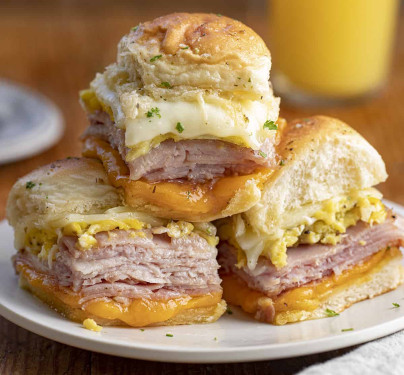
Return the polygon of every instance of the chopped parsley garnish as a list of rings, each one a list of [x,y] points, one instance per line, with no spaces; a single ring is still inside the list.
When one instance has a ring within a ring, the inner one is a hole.
[[[171,89],[173,86],[168,82],[161,82],[160,86]]]
[[[397,303],[393,303],[391,304],[395,307],[393,308],[397,308],[401,306]]]
[[[264,158],[268,157],[267,156],[267,154],[260,150],[259,152],[258,150],[259,155]]]
[[[181,133],[183,132],[185,128],[183,126],[180,122],[177,122],[176,126],[176,130],[180,133]]]
[[[222,17],[222,14],[218,13],[217,15],[218,17]]]
[[[31,181],[28,181],[26,184],[26,189],[32,189],[36,184]]]
[[[341,329],[341,332],[346,332],[355,330],[352,328],[348,328],[346,329]]]
[[[217,337],[214,337],[214,341],[217,341]]]
[[[162,118],[161,117],[160,111],[158,107],[153,107],[155,108],[151,108],[146,114],[147,117],[150,118],[154,116],[154,115],[158,117],[158,118]]]
[[[274,121],[268,120],[264,123],[263,127],[265,130],[265,128],[269,130],[277,130],[278,128],[277,124]]]
[[[325,311],[328,317],[332,317],[340,315],[333,310],[327,308]]]
[[[146,330],[144,329],[140,329],[141,332],[144,332]]]
[[[248,82],[251,83],[251,78],[250,79],[249,77]]]
[[[189,49],[189,46],[185,46],[180,48],[183,50]]]
[[[187,198],[189,201],[191,193],[190,191],[186,191]]]
[[[132,27],[132,29],[130,30],[135,31],[138,29],[139,25]]]
[[[280,166],[284,166],[285,165],[285,161],[282,159],[279,163]]]
[[[150,59],[150,63],[151,62],[157,61],[156,60],[161,58],[163,56],[161,55],[157,55],[153,57]]]
[[[228,315],[232,315],[233,313],[233,312],[228,306],[226,312]]]
[[[167,332],[166,337],[173,337],[173,334],[168,333]]]

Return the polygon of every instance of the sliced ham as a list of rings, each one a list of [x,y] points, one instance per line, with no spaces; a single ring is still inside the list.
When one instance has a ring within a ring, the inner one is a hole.
[[[286,290],[298,287],[312,281],[318,280],[333,273],[337,275],[349,268],[360,263],[373,254],[389,246],[404,246],[404,219],[395,215],[390,212],[385,222],[378,225],[370,226],[363,222],[349,228],[340,243],[333,245],[316,244],[312,245],[301,245],[287,250],[287,266],[277,270],[267,258],[260,257],[255,270],[249,270],[248,267],[236,268],[236,250],[225,241],[219,245],[219,261],[224,273],[233,273],[246,282],[250,288],[264,293],[269,296],[275,296]]]
[[[73,236],[63,236],[59,241],[58,245],[59,249],[52,262],[39,261],[38,257],[27,251],[19,252],[15,259],[16,263],[28,264],[32,268],[51,277],[55,284],[70,288],[75,292],[81,294],[83,302],[96,298],[169,298],[187,295],[199,295],[220,290],[220,281],[217,271],[219,267],[216,259],[217,251],[215,247],[208,244],[206,240],[195,234],[178,238],[171,238],[166,234],[152,234],[150,230],[146,230],[146,237],[137,236],[136,231],[115,230],[111,232],[103,232],[96,234],[97,245],[87,250],[78,250],[76,246],[77,238]]]
[[[169,139],[152,149],[146,154],[127,163],[130,171],[130,179],[135,180],[143,178],[151,182],[166,180],[190,180],[199,182],[229,175],[243,175],[252,173],[260,167],[275,167],[275,152],[273,144],[269,139],[264,143],[260,151],[256,151],[227,142],[211,139],[202,139],[184,140],[176,142]],[[118,150],[124,159],[128,151],[124,143],[124,130],[117,128],[105,112],[98,112],[89,116],[90,125],[85,134],[95,136],[107,141]]]

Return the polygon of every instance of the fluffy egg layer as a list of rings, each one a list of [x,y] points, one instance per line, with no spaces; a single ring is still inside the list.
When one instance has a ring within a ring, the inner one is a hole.
[[[216,246],[218,242],[216,235],[216,229],[211,223],[191,223],[183,221],[172,221],[154,218],[145,214],[130,211],[125,207],[118,207],[106,211],[105,213],[85,215],[77,214],[72,214],[41,226],[37,226],[33,225],[25,228],[18,233],[16,231],[16,241],[17,248],[23,248],[35,254],[42,259],[52,259],[57,250],[57,243],[60,237],[65,236],[77,236],[77,241],[76,245],[79,250],[85,251],[97,245],[96,234],[102,232],[110,232],[116,229],[130,231],[130,236],[137,237],[143,237],[150,236],[150,230],[147,234],[144,229],[151,229],[151,232],[157,234],[165,233],[172,238],[178,238],[190,235],[196,234],[202,237],[212,246]]]
[[[228,241],[238,249],[238,267],[247,266],[251,269],[254,269],[260,256],[268,257],[277,268],[284,267],[287,263],[287,248],[297,246],[301,244],[310,244],[321,243],[334,245],[340,241],[342,234],[346,232],[347,228],[354,225],[360,220],[371,225],[382,223],[386,217],[386,211],[381,199],[381,195],[375,188],[352,192],[348,195],[327,200],[313,206],[302,207],[299,213],[300,221],[296,223],[295,215],[290,215],[293,219],[293,224],[277,228],[271,228],[271,232],[263,233],[258,233],[248,222],[243,214],[236,215],[229,219],[222,220],[218,226],[220,238]]]

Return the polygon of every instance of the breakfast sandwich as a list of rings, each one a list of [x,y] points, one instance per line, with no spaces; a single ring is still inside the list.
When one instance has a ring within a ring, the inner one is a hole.
[[[81,102],[91,123],[83,137],[83,156],[101,159],[114,186],[123,188],[127,204],[134,208],[153,213],[160,217],[196,221],[207,221],[245,211],[260,200],[262,183],[277,165],[274,148],[280,131],[278,122],[279,99],[274,97],[269,78],[271,63],[270,53],[262,39],[252,30],[240,22],[220,15],[175,13],[136,25],[119,43],[116,62],[97,75],[88,89],[81,92]]]
[[[65,316],[75,321],[90,319],[101,325],[125,325],[137,327],[153,325],[169,325],[213,322],[221,316],[225,309],[218,273],[216,228],[210,223],[192,224],[188,222],[160,219],[124,206],[118,190],[109,184],[107,174],[99,160],[82,158],[61,160],[36,170],[17,181],[10,193],[7,205],[7,217],[15,232],[15,246],[18,251],[13,260],[22,287],[28,290]]]
[[[321,116],[292,121],[286,126],[278,151],[280,158],[279,167],[266,183],[260,202],[244,213],[217,221],[220,240],[219,253],[225,300],[231,304],[238,305],[259,320],[279,325],[304,320],[336,315],[354,303],[390,291],[403,282],[402,256],[399,248],[404,242],[404,220],[383,204],[381,193],[372,187],[385,180],[387,176],[382,158],[373,147],[354,130],[339,120]]]

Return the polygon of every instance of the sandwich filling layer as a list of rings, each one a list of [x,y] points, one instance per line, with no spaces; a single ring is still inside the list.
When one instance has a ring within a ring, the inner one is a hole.
[[[129,170],[118,151],[107,142],[95,137],[88,137],[85,141],[83,155],[101,160],[108,175],[110,182],[116,187],[124,188],[125,200],[127,204],[138,209],[143,209],[152,206],[159,207],[159,215],[176,219],[185,219],[195,221],[207,221],[222,214],[229,205],[236,210],[238,202],[231,203],[237,192],[249,194],[251,202],[245,199],[240,204],[240,210],[245,210],[249,208],[259,200],[260,196],[257,186],[260,187],[274,171],[266,168],[247,175],[235,176],[227,176],[200,184],[187,181],[164,181],[152,183],[141,180],[134,181],[129,179]]]
[[[95,317],[114,321],[119,320],[122,324],[141,326],[161,323],[172,318],[187,309],[214,306],[220,303],[222,291],[217,273],[216,248],[205,239],[195,233],[170,237],[166,227],[140,230],[125,230],[119,229],[98,232],[92,236],[97,242],[87,249],[82,249],[77,235],[60,235],[57,244],[57,251],[47,258],[39,257],[31,251],[24,249],[19,251],[14,260],[16,269],[31,287],[44,291],[52,296],[56,308],[57,302],[68,306],[72,309],[80,309]]]
[[[136,149],[125,146],[125,132],[113,123],[106,112],[99,111],[89,115],[90,125],[84,137],[93,136],[107,142],[120,153],[121,157],[125,160],[129,170],[129,179],[134,180],[143,179],[150,182],[173,180],[185,180],[200,182],[226,176],[248,175],[260,168],[273,168],[276,162],[273,141],[268,138],[264,141],[260,149],[256,151],[233,143],[228,140],[220,140],[210,137],[191,139],[183,139],[174,133],[156,136],[152,141],[139,144]]]
[[[254,226],[250,225],[246,215],[240,214],[218,222],[220,238],[229,242],[238,249],[238,266],[246,265],[252,270],[256,267],[258,258],[262,256],[268,258],[278,269],[286,266],[290,252],[286,249],[304,244],[315,244],[320,243],[324,244],[335,245],[341,241],[348,229],[358,223],[379,224],[386,219],[386,210],[381,200],[381,195],[376,189],[364,189],[339,197],[301,207],[294,212],[284,213],[281,223],[268,224],[265,232],[255,230]]]
[[[398,248],[404,244],[404,219],[398,217],[390,212],[383,223],[374,226],[361,222],[347,230],[346,234],[339,243],[332,245],[315,244],[311,245],[301,245],[288,249],[288,264],[279,270],[266,257],[260,257],[256,267],[252,270],[245,266],[237,266],[237,250],[227,242],[222,242],[219,246],[219,262],[222,267],[221,273],[226,296],[228,302],[240,305],[249,313],[253,307],[257,309],[257,301],[262,297],[267,297],[261,302],[266,304],[258,309],[268,318],[261,319],[272,322],[277,311],[306,310],[313,310],[319,306],[322,298],[326,298],[332,291],[334,283],[345,281],[345,275],[355,274],[354,270],[369,270],[385,256],[392,254],[396,257],[400,255]],[[312,290],[312,286],[324,281],[321,291],[324,297],[318,298]],[[244,293],[233,286],[235,280],[245,286]],[[327,285],[326,280],[331,281]]]
[[[369,257],[359,264],[346,269],[339,275],[334,274],[284,292],[277,296],[269,297],[264,293],[253,290],[242,280],[234,275],[222,275],[223,282],[224,298],[228,303],[241,307],[246,312],[254,315],[256,319],[277,325],[282,325],[309,319],[334,316],[352,304],[366,298],[370,298],[393,289],[404,281],[404,270],[401,265],[402,253],[397,247],[384,249]],[[381,284],[379,288],[367,289],[364,295],[349,299],[343,306],[337,306],[336,310],[327,309],[326,305],[331,307],[333,298],[344,293],[352,287],[359,288],[363,285],[365,289],[372,286],[372,280],[377,278],[378,274],[385,274],[384,267],[387,271],[390,284],[386,286]]]

